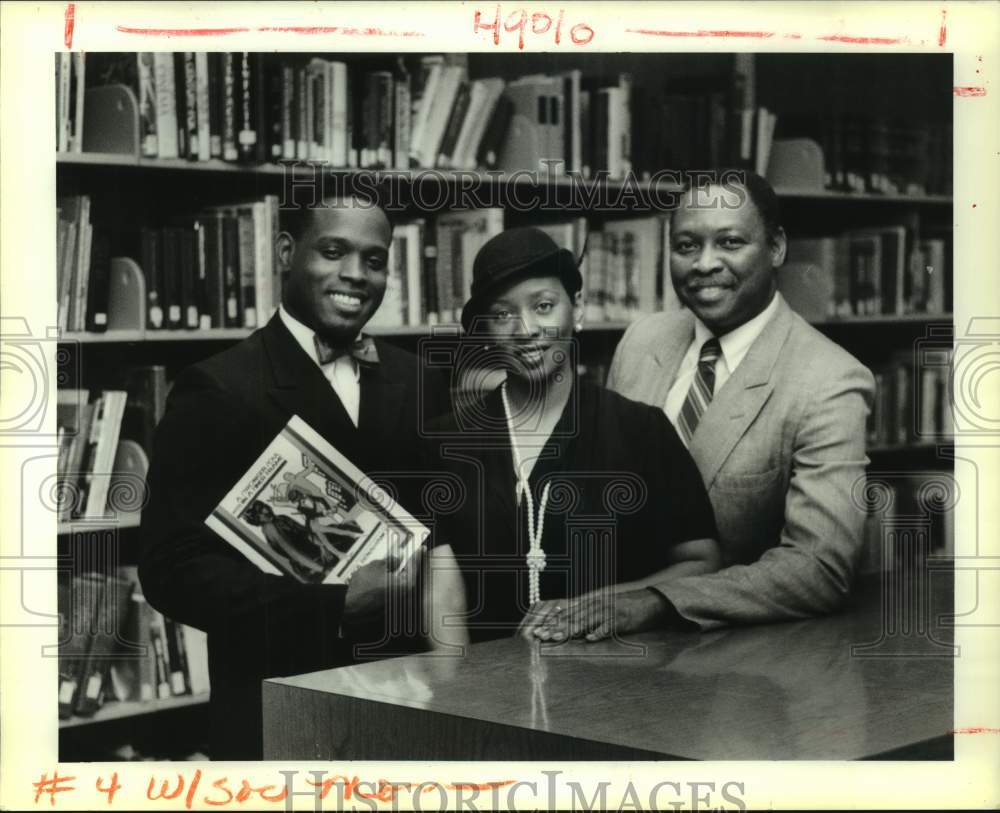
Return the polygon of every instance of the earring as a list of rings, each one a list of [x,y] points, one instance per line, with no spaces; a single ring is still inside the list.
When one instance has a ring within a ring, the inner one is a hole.
[[[577,333],[581,332],[583,327],[582,322],[578,322],[574,325],[574,329]]]

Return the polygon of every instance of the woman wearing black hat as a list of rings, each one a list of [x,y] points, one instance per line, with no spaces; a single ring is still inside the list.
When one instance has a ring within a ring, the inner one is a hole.
[[[627,613],[633,629],[654,627],[671,619],[670,603],[645,583],[713,571],[719,567],[713,513],[697,468],[663,412],[577,379],[573,333],[580,330],[582,279],[572,254],[535,227],[507,230],[484,245],[475,259],[471,295],[461,319],[479,368],[504,367],[507,380],[483,398],[458,404],[455,414],[432,428],[437,444],[434,464],[451,467],[467,486],[467,500],[438,530],[437,539],[453,547],[466,584],[466,623],[473,642],[512,634],[520,627],[527,635],[551,613],[573,613],[572,632],[595,639],[614,632],[616,614]]]

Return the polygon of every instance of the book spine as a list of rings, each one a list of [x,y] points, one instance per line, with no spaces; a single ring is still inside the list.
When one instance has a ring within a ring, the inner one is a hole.
[[[138,70],[138,91],[140,136],[141,153],[143,157],[158,157],[159,153],[158,134],[157,92],[155,80],[156,74],[154,54],[149,52],[141,52],[137,54]]]
[[[285,98],[284,69],[279,65],[273,62],[264,64],[264,69],[267,80],[267,111],[265,116],[268,135],[268,143],[267,158],[275,162],[281,160],[284,154],[284,136],[285,114],[286,109]]]
[[[160,234],[158,230],[144,226],[140,232],[141,254],[142,266],[146,284],[146,329],[157,330],[164,328],[164,316],[161,304],[161,293],[162,286],[161,273]]]
[[[93,332],[106,332],[108,325],[108,308],[110,285],[110,238],[105,232],[99,231],[94,237],[92,251],[90,281],[88,296],[86,330]]]
[[[253,265],[255,277],[255,301],[256,305],[255,324],[262,325],[270,317],[272,309],[272,290],[271,269],[266,257],[269,235],[269,227],[266,201],[258,201],[252,205],[252,237]]]
[[[396,77],[394,92],[393,131],[393,167],[402,170],[408,169],[409,165],[410,132],[411,120],[411,102],[409,78],[408,73]]]
[[[430,56],[421,58],[420,69],[415,80],[412,97],[412,128],[410,150],[410,166],[420,166],[420,157],[424,144],[424,138],[432,105],[443,70],[443,56]]]
[[[263,53],[254,53],[250,58],[251,121],[255,134],[253,154],[253,160],[259,163],[264,163],[271,159],[271,135],[268,120],[271,110],[271,104],[270,100],[271,88],[265,57]],[[281,119],[275,118],[279,123]]]
[[[432,225],[423,229],[423,255],[422,253],[424,303],[423,308],[428,325],[435,325],[439,323],[437,287],[437,257],[436,230]]]
[[[288,160],[295,160],[295,130],[294,126],[296,121],[295,86],[294,69],[288,65],[284,65],[281,70],[282,82],[282,96],[281,129],[282,147],[281,158]]]
[[[255,328],[257,324],[256,280],[254,242],[254,228],[252,210],[241,209],[238,218],[238,250],[242,304],[243,328]]]
[[[442,139],[435,165],[443,168],[453,166],[454,148],[469,108],[470,96],[470,88],[468,82],[462,82],[458,89]]]
[[[350,166],[350,153],[352,142],[352,131],[353,123],[349,114],[351,103],[349,88],[349,72],[346,63],[335,61],[332,64],[332,153],[331,160],[335,166],[342,167]]]
[[[156,686],[155,693],[158,698],[171,697],[171,688],[170,679],[171,671],[165,629],[165,621],[162,614],[154,610],[152,614],[152,620],[150,634],[156,666]]]
[[[154,78],[156,109],[157,158],[179,158],[178,128],[175,81],[173,59],[171,53],[153,53]]]
[[[295,85],[296,105],[298,117],[296,152],[296,158],[300,160],[307,160],[309,156],[310,129],[309,114],[310,110],[308,72],[304,67],[298,69],[295,73]]]
[[[208,54],[204,52],[198,52],[194,54],[196,90],[197,128],[199,134],[198,143],[197,158],[201,161],[209,161],[211,156],[210,117],[210,100]]]
[[[256,157],[258,134],[256,130],[253,106],[253,91],[251,79],[251,61],[249,52],[241,52],[237,55],[236,76],[238,90],[237,95],[239,109],[237,146],[240,160],[246,162],[252,162]]]
[[[378,167],[384,169],[391,169],[393,165],[393,149],[394,145],[393,118],[395,103],[394,78],[390,72],[378,72],[377,77],[377,98],[378,102],[376,122],[377,146],[377,154],[376,158]]]
[[[367,73],[364,79],[364,91],[362,105],[361,132],[361,147],[359,159],[359,165],[363,168],[374,168],[375,162],[375,150],[377,138],[377,88],[376,75],[372,73]]]
[[[187,98],[184,53],[178,52],[173,54],[175,102],[176,106],[178,153],[181,158],[189,158],[189,135],[187,113]]]
[[[70,107],[72,71],[71,67],[72,61],[70,52],[61,52],[56,55],[59,68],[59,90],[60,108],[59,113],[58,152],[68,152],[70,148]]]
[[[207,216],[201,222],[204,237],[205,297],[205,305],[212,327],[217,328],[226,327],[223,276],[222,218],[218,216]]]
[[[238,219],[234,216],[228,215],[223,218],[223,277],[226,307],[225,318],[226,327],[240,327],[242,323],[241,300],[241,286],[239,256],[239,232]]]
[[[60,283],[60,295],[58,309],[58,324],[61,331],[69,331],[70,314],[72,307],[72,297],[74,289],[74,260],[76,255],[77,223],[59,220],[65,229],[64,245],[60,265],[61,272]]]
[[[89,281],[91,265],[93,228],[89,221],[89,199],[84,197],[81,209],[81,219],[78,227],[79,231],[76,284],[76,289],[72,330],[84,330],[86,323],[86,306],[89,300]]]
[[[169,329],[181,329],[184,323],[184,316],[182,308],[182,244],[181,229],[174,227],[168,227],[163,230],[162,244],[163,254],[163,289],[164,309],[167,316],[167,325]]]
[[[198,82],[195,53],[186,51],[183,55],[186,135],[186,157],[192,160],[197,160],[200,156],[199,131]]]
[[[280,203],[277,195],[266,195],[264,199],[267,216],[267,242],[263,253],[270,278],[271,292],[271,314],[275,311],[282,300],[282,286],[283,282],[280,270],[275,262],[277,238],[280,231]]]
[[[494,110],[481,142],[477,156],[477,162],[486,169],[494,169],[498,167],[500,152],[508,132],[513,114],[513,104],[508,96],[502,94]]]
[[[362,85],[362,77],[359,71],[348,71],[346,78],[346,131],[347,167],[352,168],[357,168],[361,166],[361,143],[363,138],[362,115],[362,94],[358,90]]]
[[[237,144],[238,113],[237,108],[237,86],[235,57],[233,53],[227,52],[222,54],[222,81],[223,115],[222,143],[223,157],[225,161],[236,161],[240,158]]]
[[[327,113],[326,96],[326,78],[323,70],[310,73],[310,96],[312,104],[311,109],[310,147],[309,152],[310,159],[317,161],[323,161],[328,160],[326,133],[326,117]]]
[[[206,235],[203,223],[199,220],[195,220],[192,227],[193,231],[193,262],[195,271],[196,287],[196,298],[198,329],[205,330],[212,328],[212,312],[210,306],[211,297],[212,293],[208,276],[206,245]]]
[[[188,681],[186,674],[186,659],[183,654],[180,626],[171,619],[164,617],[164,621],[167,655],[167,659],[169,663],[169,673],[168,678],[170,693],[175,696],[179,696],[189,693]]]
[[[85,75],[86,65],[84,54],[80,52],[73,52],[72,59],[75,76],[75,92],[73,118],[73,129],[71,141],[72,150],[77,153],[81,153],[83,149],[85,90]]]
[[[219,159],[223,158],[223,114],[225,103],[225,94],[222,59],[223,55],[217,51],[207,54],[208,64],[208,102],[209,120],[208,124],[209,152],[211,158]]]

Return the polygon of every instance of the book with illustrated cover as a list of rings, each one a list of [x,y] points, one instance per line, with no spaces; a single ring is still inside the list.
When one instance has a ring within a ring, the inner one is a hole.
[[[206,519],[206,524],[264,572],[290,576],[304,583],[346,584],[355,571],[369,562],[386,559],[397,570],[426,542],[429,531],[299,417],[293,417]]]

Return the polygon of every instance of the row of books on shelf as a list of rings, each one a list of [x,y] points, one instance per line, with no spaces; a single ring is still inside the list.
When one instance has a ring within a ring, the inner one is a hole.
[[[916,443],[935,443],[952,437],[954,430],[950,388],[950,362],[945,365],[915,365],[912,354],[898,356],[890,362],[872,367],[876,385],[875,399],[868,418],[867,439],[869,447],[905,446]]]
[[[141,228],[138,274],[142,283],[123,283],[119,292],[106,235],[99,227],[95,241],[87,240],[89,197],[60,198],[59,259],[59,323],[62,330],[99,332],[124,324],[116,309],[145,312],[131,327],[152,330],[202,330],[212,328],[255,328],[265,323],[280,301],[282,279],[276,262],[277,198],[269,195],[258,201],[217,207],[174,220],[173,225]],[[481,245],[504,228],[503,210],[495,207],[445,213],[432,220],[420,218],[396,225],[390,251],[385,298],[369,325],[381,328],[455,323],[470,292],[473,260]],[[659,216],[606,222],[600,230],[589,233],[584,217],[540,226],[582,261],[588,322],[624,321],[661,308],[664,293],[663,262],[667,220]],[[144,287],[145,300],[137,304],[127,299]]]
[[[816,121],[788,124],[793,132],[799,128],[816,137],[823,150],[827,188],[834,191],[885,194],[917,195],[932,194],[947,195],[952,193],[952,125],[946,122],[912,121],[854,114],[829,114]]]
[[[792,306],[811,321],[853,316],[902,315],[919,313],[938,314],[950,311],[952,278],[950,233],[942,232],[940,236],[921,236],[901,225],[850,230],[839,236],[790,239],[786,262],[779,272],[780,287]]]
[[[144,702],[184,695],[207,696],[209,689],[207,638],[205,632],[168,619],[149,605],[142,594],[134,567],[120,567],[116,574],[88,573],[61,580],[58,590],[60,628],[59,659],[59,717],[92,716],[107,702]]]
[[[58,448],[57,469],[60,520],[87,519],[104,519],[111,508],[116,515],[139,509],[155,428],[164,413],[169,386],[164,366],[159,365],[133,366],[121,374],[122,389],[111,390],[60,388],[57,394],[57,418]],[[118,496],[115,490],[117,480],[126,484]],[[109,503],[109,498],[119,496],[116,504]]]
[[[226,206],[209,207],[195,214],[175,217],[169,225],[142,228],[139,237],[139,255],[145,300],[142,304],[145,326],[150,329],[203,329],[229,327],[252,328],[264,323],[280,302],[281,278],[275,267],[275,238],[279,230],[278,199],[274,194],[257,200]],[[58,314],[60,330],[101,332],[117,324],[118,313],[114,309],[117,288],[112,266],[108,230],[90,225],[90,196],[60,197],[57,240]],[[126,279],[120,286],[135,291],[141,282]],[[134,311],[132,301],[120,302],[122,309]]]
[[[712,82],[710,88],[636,89],[629,73],[593,78],[576,69],[506,80],[498,77],[470,78],[467,54],[399,57],[389,70],[367,70],[340,60],[260,53],[98,53],[56,55],[58,149],[78,153],[84,145],[84,88],[112,84],[128,86],[136,98],[139,120],[139,152],[143,157],[254,162],[315,160],[346,168],[400,169],[427,168],[576,171],[587,177],[604,170],[614,179],[636,170],[641,176],[661,169],[732,165],[751,166],[764,173],[777,117],[762,108],[744,107],[744,94],[725,77]]]

